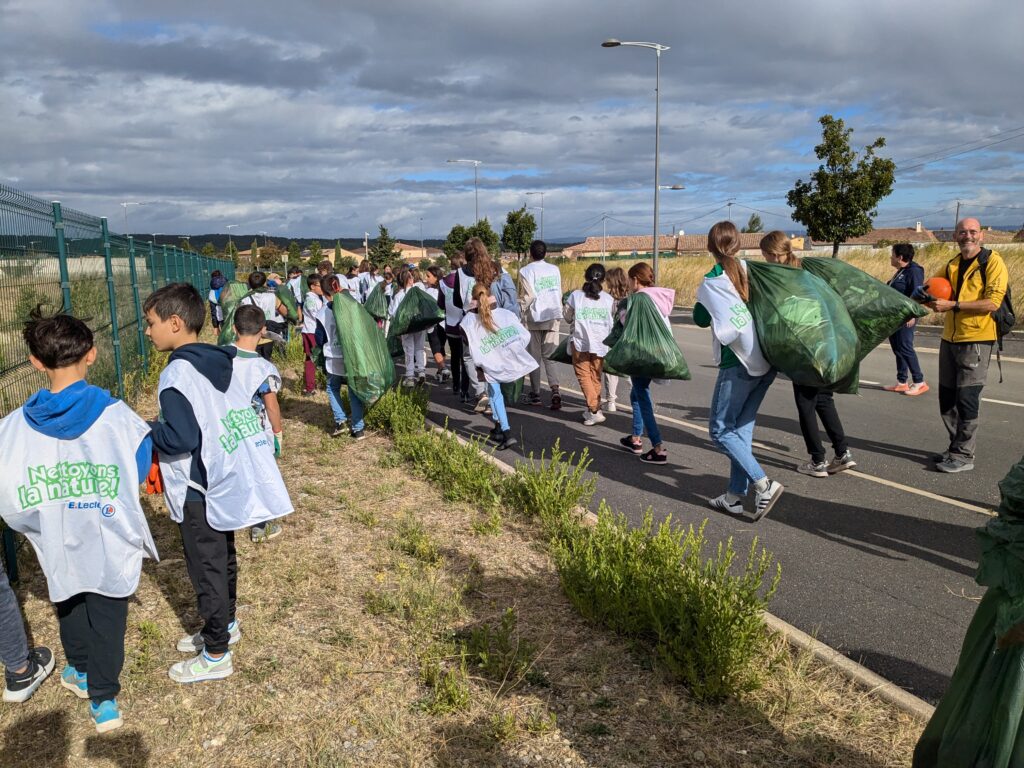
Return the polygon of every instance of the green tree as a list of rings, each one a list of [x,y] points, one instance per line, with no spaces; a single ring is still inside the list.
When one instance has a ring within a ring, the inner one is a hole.
[[[748,220],[747,224],[741,231],[744,233],[760,233],[762,230],[763,224],[760,216],[756,213],[752,213]]]
[[[496,257],[500,256],[500,239],[498,235],[491,226],[488,219],[485,217],[468,229],[468,233],[469,237],[479,237],[491,253]]]
[[[296,241],[291,241],[287,249],[288,259],[288,264],[298,264],[302,262],[301,248]]]
[[[450,261],[454,254],[463,250],[465,243],[469,236],[467,228],[460,224],[456,224],[451,229],[442,247],[446,256]]]
[[[890,159],[875,156],[875,151],[885,146],[885,138],[879,137],[859,154],[850,148],[849,138],[853,131],[845,127],[844,121],[827,114],[819,119],[823,129],[822,143],[814,147],[817,157],[824,161],[808,181],[798,180],[787,196],[787,202],[794,210],[793,219],[804,224],[811,239],[833,243],[833,258],[837,257],[839,245],[847,240],[870,232],[878,203],[892,192],[896,164]]]
[[[393,266],[400,259],[401,255],[395,246],[396,241],[390,237],[387,228],[383,225],[379,225],[379,234],[377,239],[374,244],[370,246],[367,257],[373,265],[382,268],[387,265]]]
[[[336,266],[340,263],[342,256],[340,242],[340,240],[336,240],[334,251],[334,263]]]
[[[425,271],[434,264],[429,258],[423,258],[418,262],[418,266],[421,272],[426,272]]]
[[[210,258],[214,257],[216,254],[216,249],[212,242],[207,241],[203,246],[201,250],[201,254],[205,257]]]
[[[189,237],[179,237],[179,247],[183,250],[187,252],[193,252],[194,250],[191,245]]]
[[[255,237],[250,246],[250,263],[255,264],[259,263],[260,256],[261,254],[257,239]]]
[[[321,244],[318,240],[314,240],[310,245],[309,249],[310,253],[309,258],[309,263],[314,265],[319,263],[324,258]]]
[[[271,241],[266,245],[258,249],[258,256],[254,263],[262,270],[268,270],[275,266],[283,263],[284,251],[275,243]]]
[[[536,221],[532,214],[524,206],[520,209],[508,212],[501,236],[501,240],[507,248],[516,252],[521,261],[523,254],[527,252],[536,232]]]
[[[229,239],[228,243],[225,249],[225,257],[233,261],[237,266],[238,262],[238,249],[235,245],[232,240]]]

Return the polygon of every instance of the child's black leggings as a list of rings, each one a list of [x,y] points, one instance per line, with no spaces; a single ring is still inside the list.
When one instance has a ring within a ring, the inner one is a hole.
[[[128,609],[128,598],[113,598],[86,591],[56,604],[60,636],[67,662],[79,672],[87,674],[89,698],[96,704],[116,697],[120,690],[119,678],[124,662],[124,642]]]

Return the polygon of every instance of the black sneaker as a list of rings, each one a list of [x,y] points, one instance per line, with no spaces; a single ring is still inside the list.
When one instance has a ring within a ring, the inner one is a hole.
[[[542,406],[542,401],[539,393],[531,392],[528,397],[527,404],[531,406]]]
[[[12,676],[9,672],[6,676],[6,686],[2,698],[4,702],[15,703],[22,703],[28,700],[40,686],[45,679],[53,670],[55,661],[51,651],[45,647],[36,647],[29,652],[28,669],[22,675]]]
[[[643,454],[642,442],[636,442],[632,436],[627,436],[620,439],[620,443],[624,448],[637,455]]]
[[[501,441],[503,437],[504,432],[498,423],[488,432],[489,439],[496,441]]]
[[[641,461],[648,463],[655,463],[659,464],[667,462],[667,453],[658,453],[653,448],[640,456]]]
[[[511,430],[504,430],[501,439],[496,446],[496,450],[503,451],[519,443],[512,433]]]
[[[557,390],[552,393],[550,406],[550,410],[555,411],[560,410],[562,406],[562,399],[559,392]]]
[[[350,431],[351,438],[357,441],[362,440],[366,438],[365,431],[362,429],[358,430]]]

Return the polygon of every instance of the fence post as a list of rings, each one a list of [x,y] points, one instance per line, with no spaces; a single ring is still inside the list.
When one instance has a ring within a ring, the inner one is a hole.
[[[107,217],[100,217],[103,242],[105,269],[108,292],[108,299],[111,322],[111,330],[115,370],[115,374],[117,378],[118,396],[123,400],[125,396],[122,362],[121,343],[119,333],[119,326],[117,313],[116,296],[112,264],[112,256]]]
[[[157,290],[156,264],[155,260],[154,245],[153,241],[150,240],[148,248],[148,267],[151,280],[151,287],[153,291]]]
[[[136,255],[134,240],[132,236],[128,234],[128,250],[131,279],[136,322],[139,353],[143,360],[144,366],[148,366],[148,351],[146,346],[143,325],[143,319],[135,259]]]
[[[193,272],[196,276],[196,288],[202,292],[202,287],[204,284],[202,272],[199,261],[198,254],[190,250],[190,262]]]
[[[183,254],[177,246],[172,246],[175,254],[176,270],[179,282],[189,282],[186,278],[185,266]]]
[[[67,251],[61,205],[60,201],[52,201],[53,223],[55,231],[58,251],[60,282],[62,293],[63,311],[71,314],[71,294]]]

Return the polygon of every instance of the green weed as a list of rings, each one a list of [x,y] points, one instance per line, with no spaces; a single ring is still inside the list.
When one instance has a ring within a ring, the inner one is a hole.
[[[427,564],[434,565],[439,563],[442,558],[437,547],[427,534],[422,522],[414,516],[412,512],[407,512],[403,518],[399,520],[396,535],[392,540],[391,546],[396,549]]]
[[[531,454],[529,461],[517,464],[515,473],[504,478],[501,491],[506,505],[530,517],[539,517],[548,533],[554,533],[562,523],[577,507],[589,504],[595,490],[595,479],[585,477],[590,461],[586,448],[577,458],[575,453],[566,456],[557,439],[550,451],[550,457],[546,462],[544,451],[538,460]]]
[[[494,628],[488,622],[470,629],[467,633],[463,633],[462,645],[469,660],[488,677],[499,682],[504,689],[513,688],[521,682],[534,663],[537,651],[535,645],[521,636],[517,630],[518,617],[516,610],[512,606],[504,611],[500,623]]]

